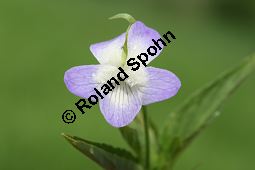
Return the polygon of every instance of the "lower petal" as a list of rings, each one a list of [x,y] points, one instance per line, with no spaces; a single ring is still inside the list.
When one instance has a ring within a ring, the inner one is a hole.
[[[148,80],[145,86],[140,87],[139,90],[141,94],[142,98],[142,103],[143,105],[147,105],[152,103],[157,102],[168,99],[176,95],[178,91],[181,86],[181,83],[178,77],[173,73],[167,70],[151,67],[147,67],[146,70],[148,74]]]
[[[107,94],[103,100],[100,100],[100,109],[108,123],[115,127],[122,127],[127,125],[132,122],[140,110],[142,105],[141,100],[138,93],[138,89],[137,89],[133,87],[132,88],[125,83],[121,81],[120,85],[116,85],[116,87],[108,94]]]

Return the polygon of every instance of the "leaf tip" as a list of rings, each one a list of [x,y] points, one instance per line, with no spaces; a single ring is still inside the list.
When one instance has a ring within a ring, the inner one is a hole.
[[[74,144],[75,140],[74,140],[73,136],[65,134],[66,133],[61,133],[61,134],[69,143]]]

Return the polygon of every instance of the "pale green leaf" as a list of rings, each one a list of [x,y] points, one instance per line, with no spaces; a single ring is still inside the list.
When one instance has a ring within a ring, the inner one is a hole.
[[[255,55],[247,58],[237,66],[225,72],[214,81],[210,83],[203,88],[197,91],[188,98],[182,102],[182,103],[175,111],[170,114],[165,127],[163,129],[160,140],[161,144],[161,157],[159,161],[163,168],[165,163],[166,164],[170,165],[173,160],[192,140],[201,130],[205,127],[219,114],[218,110],[219,110],[223,103],[239,86],[255,69]]]

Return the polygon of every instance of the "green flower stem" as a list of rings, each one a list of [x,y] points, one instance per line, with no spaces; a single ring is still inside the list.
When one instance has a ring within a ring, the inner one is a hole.
[[[147,111],[145,106],[142,107],[142,112],[144,121],[144,125],[145,137],[145,148],[146,146],[145,151],[145,170],[149,170],[150,168],[150,145],[149,134],[148,125],[149,121],[148,123],[148,118]]]

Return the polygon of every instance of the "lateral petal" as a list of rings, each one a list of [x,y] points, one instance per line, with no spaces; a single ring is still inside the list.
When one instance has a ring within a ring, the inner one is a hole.
[[[146,85],[140,87],[139,90],[141,94],[142,98],[143,105],[147,105],[152,103],[157,102],[168,99],[176,95],[181,86],[181,83],[178,77],[173,73],[167,70],[151,67],[147,67],[146,70],[148,74],[148,77]]]
[[[99,83],[95,81],[94,75],[96,72],[101,66],[99,65],[87,65],[83,66],[79,66],[73,67],[65,72],[64,79],[65,84],[69,91],[77,96],[84,98],[87,98],[94,93],[94,88],[96,88],[99,84]]]

